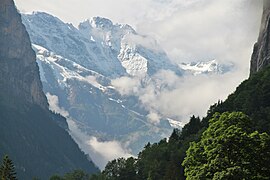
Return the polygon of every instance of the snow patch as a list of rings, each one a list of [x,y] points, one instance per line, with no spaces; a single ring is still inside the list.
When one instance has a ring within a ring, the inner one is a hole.
[[[167,118],[168,121],[171,127],[181,129],[184,127],[184,123],[179,121],[174,120],[169,118]]]

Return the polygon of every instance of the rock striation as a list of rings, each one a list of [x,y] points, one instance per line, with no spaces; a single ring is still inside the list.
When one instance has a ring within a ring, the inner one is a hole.
[[[251,60],[250,71],[250,75],[251,75],[259,71],[264,68],[270,64],[270,1],[268,0],[264,0],[263,9],[263,13],[261,23],[260,31],[258,39],[254,46],[253,52]]]
[[[42,91],[42,87],[41,82],[39,78],[39,72],[37,64],[35,58],[35,54],[31,47],[31,45],[29,37],[24,26],[21,22],[21,18],[15,7],[13,2],[10,0],[1,0],[0,13],[0,70],[0,96],[9,101],[13,101],[16,105],[16,101],[18,98],[33,104],[36,104],[40,106],[44,109],[46,109],[48,105],[45,95]]]

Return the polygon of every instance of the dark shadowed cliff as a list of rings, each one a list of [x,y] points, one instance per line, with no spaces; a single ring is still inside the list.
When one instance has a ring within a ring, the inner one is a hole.
[[[270,1],[268,0],[264,0],[264,5],[262,18],[261,23],[260,33],[258,39],[259,40],[255,43],[253,52],[251,60],[250,73],[251,75],[259,71],[270,64]]]
[[[90,173],[98,171],[92,162],[88,161],[86,156],[80,150],[77,145],[71,138],[69,134],[57,124],[67,125],[64,118],[49,111],[47,100],[43,92],[37,64],[35,54],[31,47],[30,39],[21,21],[21,17],[16,8],[12,0],[1,0],[0,7],[0,157],[7,153],[15,164],[19,179],[32,179],[34,176],[42,179],[47,179],[53,174],[57,173],[62,174],[75,169],[81,169]]]
[[[39,74],[37,64],[35,60],[35,54],[31,47],[30,41],[26,30],[21,22],[21,18],[16,9],[12,1],[8,0],[1,0],[0,11],[0,64],[1,62],[0,71],[0,87],[1,91],[0,93],[1,97],[8,101],[15,100],[18,98],[31,103],[36,104],[46,109],[47,105],[47,102],[44,94],[42,93],[41,82],[39,78]],[[16,101],[12,103],[16,103]]]

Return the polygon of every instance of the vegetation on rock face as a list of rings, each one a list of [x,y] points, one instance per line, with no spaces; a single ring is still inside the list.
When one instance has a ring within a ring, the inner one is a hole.
[[[240,111],[248,115],[252,119],[253,127],[260,132],[265,132],[270,133],[270,66],[257,73],[252,75],[248,80],[246,80],[239,85],[234,93],[230,95],[225,102],[221,102],[211,107],[211,112],[207,118],[209,119],[215,112],[220,112],[220,113],[228,111],[230,112],[235,111]]]

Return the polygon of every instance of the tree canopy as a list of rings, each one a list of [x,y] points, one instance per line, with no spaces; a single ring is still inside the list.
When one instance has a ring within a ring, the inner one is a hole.
[[[209,126],[203,134],[199,142],[192,142],[187,152],[187,155],[182,164],[185,169],[185,174],[188,180],[201,179],[265,179],[269,178],[270,170],[270,136],[266,133],[258,133],[257,131],[253,131],[250,118],[246,115],[240,112],[236,112],[230,113],[226,112],[222,114],[216,113],[213,118],[209,122]]]

